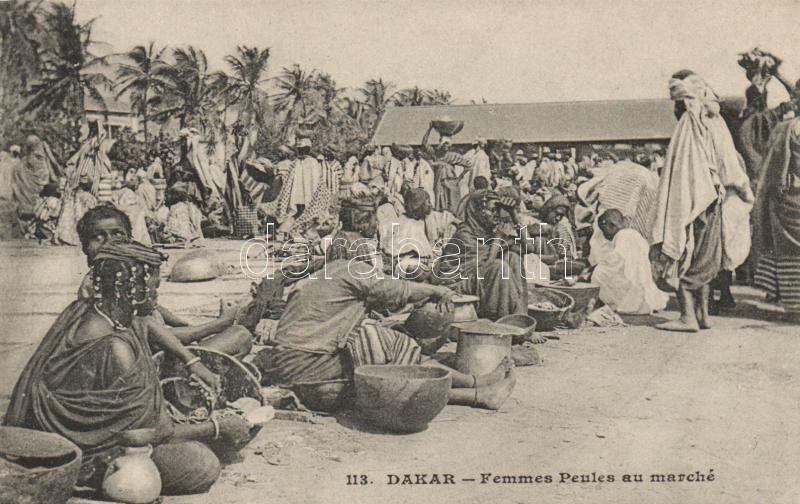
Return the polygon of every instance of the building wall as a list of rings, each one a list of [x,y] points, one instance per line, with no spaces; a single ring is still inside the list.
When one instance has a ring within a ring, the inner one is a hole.
[[[117,138],[122,129],[128,128],[135,133],[139,131],[139,122],[138,118],[130,114],[114,113],[98,111],[87,111],[86,117],[88,122],[96,121],[104,129],[111,139]]]

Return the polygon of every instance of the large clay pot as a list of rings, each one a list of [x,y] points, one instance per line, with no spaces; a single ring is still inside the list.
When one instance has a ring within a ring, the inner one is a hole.
[[[356,406],[362,417],[375,427],[386,431],[405,433],[418,432],[424,430],[432,419],[436,417],[447,404],[451,382],[450,372],[442,368],[421,366],[377,365],[359,366],[355,371],[354,378],[356,397]]]
[[[0,503],[13,503],[30,504],[43,503],[64,504],[70,499],[81,467],[82,453],[79,447],[60,435],[17,427],[0,427]]]
[[[479,375],[487,374],[495,369],[503,359],[511,357],[512,336],[521,336],[525,335],[525,330],[508,325],[494,323],[487,319],[480,319],[474,322],[454,325],[458,330],[458,343],[456,355],[456,369],[466,374]]]
[[[404,323],[404,329],[420,346],[424,355],[433,355],[447,342],[451,329],[451,324],[454,319],[454,313],[440,313],[437,309],[435,304],[431,303],[427,303],[419,308],[414,309]]]
[[[127,504],[148,504],[153,502],[160,496],[162,484],[159,471],[151,458],[152,447],[148,445],[143,447],[126,447],[124,455],[113,460],[107,470],[102,487],[104,495],[111,500]]]

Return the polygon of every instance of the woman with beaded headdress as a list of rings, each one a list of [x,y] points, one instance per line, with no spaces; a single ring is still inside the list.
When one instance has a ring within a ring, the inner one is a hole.
[[[205,492],[216,480],[220,471],[219,461],[213,452],[201,442],[220,438],[224,444],[237,450],[250,439],[250,426],[240,417],[230,416],[195,424],[174,424],[166,410],[155,365],[142,326],[145,317],[156,308],[159,269],[164,257],[158,251],[137,243],[108,242],[101,247],[92,263],[90,274],[94,295],[73,302],[64,310],[47,333],[23,371],[14,389],[4,424],[57,433],[76,443],[84,453],[80,483],[99,488],[106,469],[121,452],[128,431],[136,429],[152,429],[150,444],[155,445],[152,457],[160,472],[163,494],[187,494]]]

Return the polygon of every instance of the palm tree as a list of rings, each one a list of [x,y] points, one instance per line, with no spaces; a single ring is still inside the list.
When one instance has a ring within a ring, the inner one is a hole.
[[[224,58],[230,69],[230,73],[219,72],[213,75],[213,88],[225,106],[236,104],[240,105],[243,115],[247,117],[246,123],[251,126],[256,120],[260,120],[262,99],[266,97],[266,93],[261,87],[269,80],[265,77],[267,70],[270,53],[270,48],[260,49],[256,47],[237,46],[236,54],[228,55]]]
[[[371,130],[381,119],[385,111],[387,106],[391,104],[393,99],[392,92],[395,86],[392,82],[385,81],[381,78],[368,80],[365,85],[358,91],[363,95],[365,107],[372,112],[374,117],[369,129]]]
[[[165,67],[158,72],[166,84],[166,93],[161,97],[152,101],[153,105],[158,105],[161,109],[152,117],[161,119],[178,116],[181,129],[190,123],[199,125],[205,134],[210,132],[215,106],[211,92],[207,58],[204,52],[191,46],[184,48],[177,48],[173,50],[174,64]]]
[[[434,105],[448,105],[452,103],[453,99],[451,95],[448,91],[444,90],[435,89],[428,92],[427,100],[429,104]]]
[[[52,47],[45,51],[42,57],[42,79],[31,87],[31,95],[23,110],[27,111],[44,108],[64,113],[74,122],[77,118],[85,119],[85,96],[90,96],[105,107],[105,99],[100,91],[101,87],[110,84],[110,79],[100,72],[92,71],[108,64],[105,57],[98,56],[92,53],[92,47],[99,43],[92,38],[92,27],[94,20],[81,24],[76,21],[74,7],[60,2],[51,5],[51,9],[44,15],[44,26],[52,38]]]
[[[285,112],[286,114],[282,131],[284,135],[299,111],[302,115],[302,119],[308,116],[308,109],[309,93],[313,88],[316,71],[307,72],[301,68],[297,63],[288,68],[284,67],[281,74],[276,78],[277,86],[280,91],[275,95],[275,106],[277,112]]]
[[[0,104],[7,104],[11,98],[24,94],[29,82],[38,78],[40,71],[40,61],[39,54],[40,44],[35,35],[41,34],[40,11],[43,0],[12,0],[0,12]]]
[[[337,101],[339,96],[343,89],[337,87],[336,83],[328,73],[318,73],[312,85],[315,91],[319,94],[323,111],[323,116],[326,121],[330,122],[333,111],[338,109]]]
[[[117,99],[129,92],[132,107],[139,112],[143,119],[143,130],[146,144],[149,144],[148,123],[149,119],[148,112],[151,102],[167,88],[168,84],[163,74],[166,63],[162,58],[165,48],[159,49],[155,48],[154,42],[150,42],[147,47],[141,45],[135,47],[124,55],[131,63],[120,63],[117,68],[115,86]]]
[[[427,104],[430,92],[415,85],[414,87],[400,90],[393,99],[393,103],[397,106],[419,106]]]

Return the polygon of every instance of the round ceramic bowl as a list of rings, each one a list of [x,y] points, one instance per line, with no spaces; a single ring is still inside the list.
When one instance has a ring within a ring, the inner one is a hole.
[[[418,432],[426,429],[430,421],[440,413],[447,403],[451,384],[450,372],[441,368],[421,366],[367,365],[356,368],[354,377],[356,401],[356,408],[363,418],[375,428],[389,432],[408,433]]]

